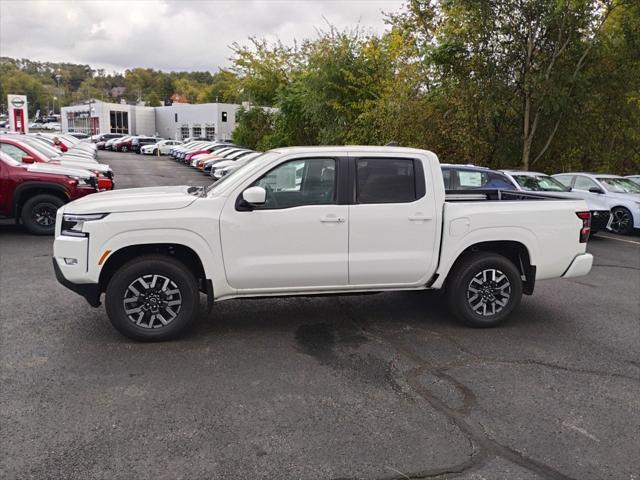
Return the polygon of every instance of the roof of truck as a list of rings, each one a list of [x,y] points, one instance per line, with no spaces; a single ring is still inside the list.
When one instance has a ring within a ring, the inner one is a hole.
[[[356,150],[362,152],[400,154],[424,154],[426,153],[435,155],[431,151],[406,147],[388,146],[372,146],[348,145],[346,146],[306,146],[286,147],[273,149],[272,151],[285,154],[286,153],[303,153],[326,152],[341,152],[348,153]]]

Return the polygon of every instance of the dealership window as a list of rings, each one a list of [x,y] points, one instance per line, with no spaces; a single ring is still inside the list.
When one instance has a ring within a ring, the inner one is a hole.
[[[183,140],[189,137],[189,128],[187,125],[183,125],[182,127],[181,125],[180,131],[181,139],[183,139]]]
[[[194,125],[192,128],[192,136],[197,138],[202,136],[202,127],[199,125]]]
[[[228,112],[224,111],[222,113],[221,119],[222,117],[222,122],[227,122],[227,117],[228,119],[227,113]]]
[[[214,140],[215,136],[215,127],[211,125],[207,125],[206,127],[205,125],[205,137],[209,140]]]
[[[129,133],[128,122],[128,112],[116,111],[110,111],[110,133],[126,134]]]

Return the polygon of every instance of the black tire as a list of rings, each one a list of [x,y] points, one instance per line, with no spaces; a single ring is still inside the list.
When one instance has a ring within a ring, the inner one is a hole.
[[[122,146],[121,151],[121,152],[125,153],[128,152],[128,147],[126,146]]]
[[[40,235],[53,235],[55,231],[55,220],[57,211],[65,202],[57,196],[49,194],[38,194],[26,201],[22,207],[21,212],[21,218],[22,222],[26,228],[31,234]]]
[[[464,257],[455,266],[448,279],[446,289],[447,302],[452,312],[468,326],[483,328],[497,326],[508,318],[521,301],[522,293],[522,282],[521,275],[517,267],[508,259],[500,255],[489,252],[475,252]]]
[[[612,232],[625,235],[632,233],[633,229],[633,217],[631,213],[627,208],[623,207],[616,207],[612,209],[612,215],[613,217],[610,228]]]
[[[158,149],[154,149],[152,153],[152,155],[157,156],[158,152]]]
[[[105,304],[108,317],[115,328],[121,333],[131,339],[144,342],[169,340],[177,337],[195,320],[199,313],[199,291],[196,278],[180,261],[165,255],[145,255],[125,264],[113,275],[106,289]],[[129,307],[129,314],[125,309],[125,302]],[[177,301],[181,303],[173,305],[166,305]],[[149,288],[144,289],[145,282]],[[166,323],[159,318],[158,313]],[[168,279],[170,283],[164,283]]]

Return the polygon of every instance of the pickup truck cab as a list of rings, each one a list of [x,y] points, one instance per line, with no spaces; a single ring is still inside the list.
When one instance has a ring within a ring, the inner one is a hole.
[[[169,339],[182,331],[198,316],[200,292],[206,294],[210,303],[237,298],[410,290],[444,289],[453,312],[468,325],[484,327],[500,324],[518,307],[522,293],[532,294],[536,280],[586,275],[590,270],[593,258],[586,252],[590,215],[583,200],[554,199],[516,192],[510,196],[500,191],[470,192],[468,200],[445,201],[445,189],[437,156],[428,151],[401,147],[297,147],[269,150],[208,187],[177,186],[144,188],[105,192],[65,205],[57,214],[53,264],[58,280],[97,307],[104,292],[107,314],[114,327],[131,338],[144,341]]]

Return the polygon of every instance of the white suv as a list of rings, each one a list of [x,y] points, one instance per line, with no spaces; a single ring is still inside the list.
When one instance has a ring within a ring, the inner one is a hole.
[[[623,234],[630,234],[634,228],[640,229],[640,186],[632,181],[616,175],[581,173],[563,173],[552,176],[566,186],[572,188],[572,192],[580,193],[584,199],[596,197],[606,201],[612,213],[610,228],[613,232]]]

